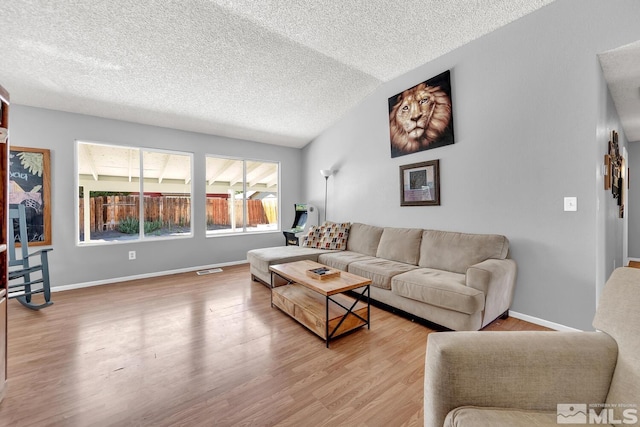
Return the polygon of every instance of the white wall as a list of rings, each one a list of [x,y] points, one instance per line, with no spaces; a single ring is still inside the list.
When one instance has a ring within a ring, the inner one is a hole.
[[[51,149],[52,245],[54,249],[50,256],[52,286],[67,286],[167,271],[237,262],[246,259],[246,251],[253,248],[285,244],[282,232],[236,236],[205,238],[205,154],[211,154],[280,162],[281,180],[280,190],[282,227],[287,229],[294,220],[294,203],[301,201],[301,150],[169,129],[56,111],[28,107],[12,104],[10,114],[10,143],[14,146],[45,148]],[[194,194],[192,205],[194,212],[194,237],[186,239],[126,243],[103,246],[76,246],[75,241],[78,226],[74,218],[75,198],[75,185],[74,146],[76,140],[92,141],[166,149],[174,149],[194,153]],[[137,251],[137,260],[129,261],[127,255],[129,250]]]
[[[604,196],[600,167],[604,153],[603,120],[602,74],[596,54],[640,39],[640,2],[632,0],[609,2],[593,0],[559,0],[544,8],[398,78],[371,94],[363,103],[304,149],[307,197],[321,207],[323,203],[324,181],[317,171],[330,167],[340,170],[329,182],[329,203],[327,217],[331,220],[361,222],[379,225],[430,228],[468,232],[505,234],[511,241],[511,256],[518,262],[519,270],[513,310],[574,328],[590,329],[595,308],[596,282],[604,272],[605,254],[597,251],[606,224],[598,215],[598,200]],[[456,144],[397,158],[390,158],[387,99],[401,91],[451,68]],[[399,165],[440,158],[442,206],[436,207],[399,207]],[[563,196],[578,197],[578,212],[563,212]]]

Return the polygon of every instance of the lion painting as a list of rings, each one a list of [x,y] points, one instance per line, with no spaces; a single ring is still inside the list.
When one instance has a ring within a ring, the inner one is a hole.
[[[452,106],[449,94],[450,88],[449,71],[404,91],[389,100],[389,120],[392,157],[408,154],[453,143]]]

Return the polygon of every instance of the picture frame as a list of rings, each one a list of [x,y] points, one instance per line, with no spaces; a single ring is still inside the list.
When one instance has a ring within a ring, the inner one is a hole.
[[[439,159],[421,162],[400,166],[400,193],[401,197],[400,206],[440,206],[440,200]]]
[[[611,190],[613,198],[616,199],[619,207],[619,218],[624,218],[624,207],[625,191],[629,189],[628,176],[628,169],[625,160],[620,153],[619,138],[618,131],[612,130],[610,139],[608,143],[608,152],[604,157],[604,190]]]
[[[612,172],[611,163],[611,157],[608,153],[604,157],[604,189],[606,190],[610,190],[611,188],[611,178]]]
[[[52,244],[51,230],[50,165],[50,150],[37,148],[11,146],[9,156],[9,204],[23,204],[26,208],[27,218],[28,242],[29,246],[46,246]]]
[[[449,145],[454,143],[453,109],[451,87],[451,71],[447,70],[442,73],[424,81],[393,96],[388,99],[390,149],[392,158]]]

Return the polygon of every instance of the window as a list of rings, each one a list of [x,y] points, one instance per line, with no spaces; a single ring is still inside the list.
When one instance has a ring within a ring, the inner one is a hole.
[[[126,241],[191,236],[192,169],[193,157],[190,153],[145,149],[84,142],[78,142],[76,155],[79,190],[78,206],[79,210],[78,239],[79,243],[121,242]]]
[[[279,227],[278,210],[279,164],[275,162],[269,162],[226,158],[207,156],[206,163],[206,222],[207,235],[268,231],[277,231]]]

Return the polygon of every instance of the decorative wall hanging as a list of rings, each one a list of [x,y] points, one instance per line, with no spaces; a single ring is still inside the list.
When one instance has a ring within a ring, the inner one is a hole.
[[[50,150],[30,148],[10,146],[9,165],[10,173],[9,204],[24,204],[26,208],[29,246],[40,245],[51,245],[51,212],[50,189]]]
[[[604,189],[606,190],[610,190],[611,188],[611,157],[608,153],[604,157],[604,165],[605,169],[604,174]]]
[[[439,163],[439,160],[428,161],[400,166],[400,180],[401,206],[431,206],[440,205]]]
[[[450,71],[448,70],[441,74],[404,91],[388,99],[391,152],[392,158],[442,146],[454,144],[453,121],[451,95]]]
[[[611,133],[611,138],[608,145],[608,154],[605,155],[604,160],[605,167],[604,178],[604,186],[605,190],[611,189],[612,195],[617,201],[619,208],[619,217],[624,218],[624,193],[625,187],[624,182],[625,160],[620,154],[618,139],[618,134],[614,129]]]

